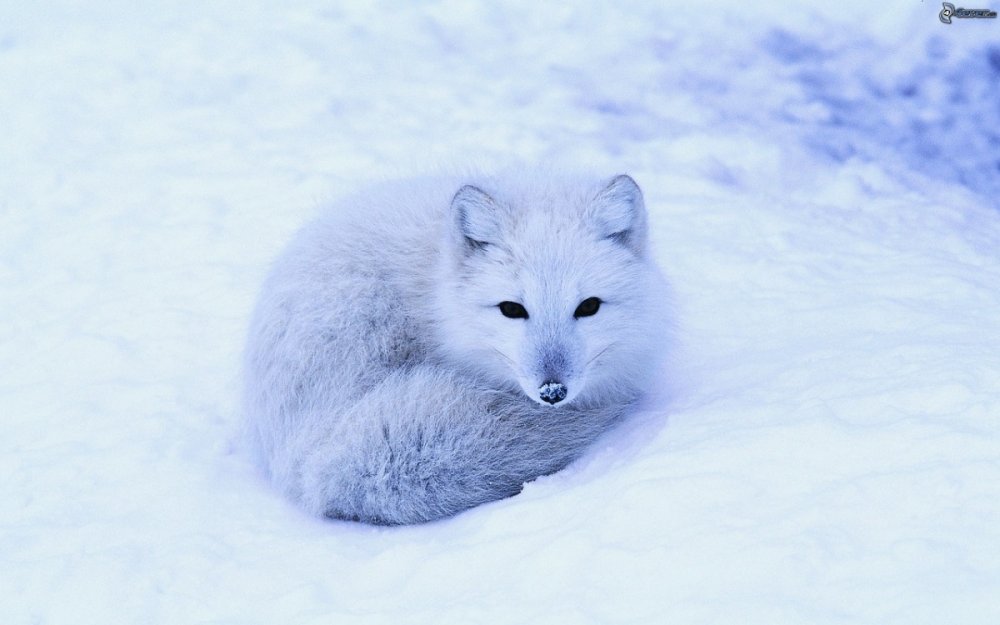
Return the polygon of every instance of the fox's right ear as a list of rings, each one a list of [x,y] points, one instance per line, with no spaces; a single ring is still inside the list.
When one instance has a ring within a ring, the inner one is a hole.
[[[452,200],[451,206],[458,234],[460,238],[464,253],[468,254],[484,248],[498,239],[500,227],[499,222],[499,207],[493,198],[478,187],[470,185],[466,185],[459,189]]]

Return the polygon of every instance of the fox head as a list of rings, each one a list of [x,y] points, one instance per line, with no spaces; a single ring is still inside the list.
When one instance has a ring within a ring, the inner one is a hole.
[[[598,184],[573,184],[554,179],[516,185],[468,184],[457,189],[450,206],[442,262],[443,279],[438,281],[437,304],[442,349],[465,365],[520,388],[527,397],[545,406],[561,407],[576,401],[593,402],[635,393],[648,373],[659,311],[655,310],[656,272],[647,252],[647,219],[642,193],[632,177],[619,175]]]

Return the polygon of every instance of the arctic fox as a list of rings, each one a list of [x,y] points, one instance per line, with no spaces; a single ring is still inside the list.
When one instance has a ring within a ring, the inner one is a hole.
[[[648,249],[647,218],[641,190],[627,174],[601,179],[520,171],[504,175],[430,179],[384,185],[343,202],[300,231],[267,278],[251,324],[245,362],[245,412],[247,432],[264,468],[283,491],[310,511],[327,517],[387,525],[417,523],[449,516],[482,503],[516,495],[527,481],[562,469],[630,409],[648,385],[659,354],[664,317],[660,276]]]

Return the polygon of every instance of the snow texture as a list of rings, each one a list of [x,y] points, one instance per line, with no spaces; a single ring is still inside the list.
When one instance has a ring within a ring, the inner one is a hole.
[[[175,623],[995,623],[1000,621],[1000,42],[999,20],[938,20],[935,2],[800,3],[783,7],[725,0],[701,11],[690,4],[428,3],[195,3],[6,3],[0,23],[0,617],[4,624]],[[572,161],[635,177],[645,192],[655,253],[673,286],[680,343],[652,401],[567,470],[529,484],[521,494],[427,526],[388,529],[313,519],[266,486],[236,442],[238,365],[251,304],[270,260],[319,206],[372,180],[473,161],[486,166],[511,160]]]

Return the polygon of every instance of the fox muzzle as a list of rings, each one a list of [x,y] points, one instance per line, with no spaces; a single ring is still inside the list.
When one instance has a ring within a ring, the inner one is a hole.
[[[562,383],[554,381],[549,381],[542,384],[539,390],[539,397],[545,402],[551,405],[554,405],[564,400],[567,395],[567,389]]]

